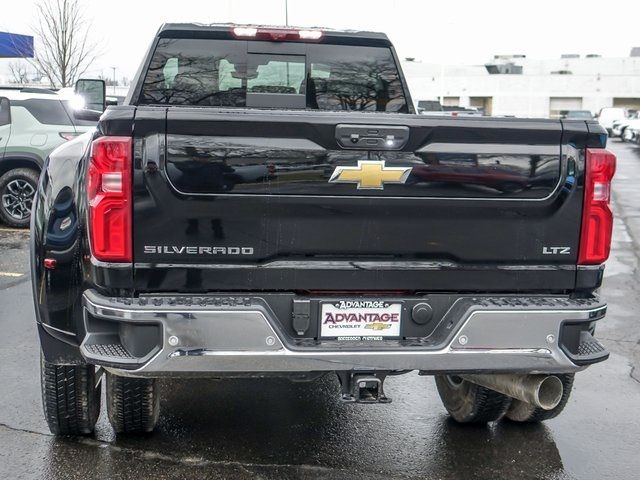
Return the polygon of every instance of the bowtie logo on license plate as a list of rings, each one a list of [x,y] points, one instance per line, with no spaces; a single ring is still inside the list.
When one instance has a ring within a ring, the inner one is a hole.
[[[350,183],[357,184],[357,189],[371,189],[382,190],[385,184],[404,184],[410,173],[413,167],[386,167],[385,161],[364,161],[358,161],[358,167],[340,166],[336,167],[329,181],[331,183]]]
[[[374,322],[376,323],[371,323],[365,326],[364,328],[366,329],[377,330],[377,331],[381,330],[385,330],[391,328],[391,324],[384,323],[380,322]]]

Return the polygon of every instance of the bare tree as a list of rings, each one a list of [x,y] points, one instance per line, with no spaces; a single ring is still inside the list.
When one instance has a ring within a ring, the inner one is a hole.
[[[27,67],[24,63],[18,62],[12,62],[8,65],[11,78],[10,83],[17,84],[26,84],[29,82],[28,75]]]
[[[36,5],[38,17],[37,21],[33,28],[33,32],[36,39],[36,50],[32,63],[40,75],[46,78],[53,87],[66,87],[74,84],[87,70],[99,55],[96,44],[89,41],[89,33],[91,24],[85,17],[79,5],[78,0],[40,0]]]

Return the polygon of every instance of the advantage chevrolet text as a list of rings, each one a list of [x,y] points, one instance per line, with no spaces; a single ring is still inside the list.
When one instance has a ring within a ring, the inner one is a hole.
[[[421,116],[416,114],[394,49],[385,34],[226,25],[167,24],[160,29],[124,104],[102,111],[97,129],[58,147],[45,162],[32,214],[32,281],[42,353],[42,381],[45,415],[54,434],[88,434],[94,430],[104,383],[109,420],[117,432],[152,431],[159,417],[159,377],[259,377],[277,375],[306,381],[334,371],[340,380],[336,392],[347,402],[369,403],[390,402],[383,388],[385,377],[413,372],[434,376],[446,410],[458,422],[490,422],[504,417],[527,423],[556,417],[566,405],[576,372],[607,358],[608,352],[594,337],[596,323],[604,318],[607,306],[597,294],[610,246],[613,217],[608,203],[616,158],[606,149],[607,133],[594,121]]]

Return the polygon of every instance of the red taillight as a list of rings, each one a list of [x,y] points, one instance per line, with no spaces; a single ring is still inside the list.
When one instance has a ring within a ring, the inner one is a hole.
[[[87,192],[89,208],[89,229],[92,254],[97,260],[115,262],[132,262],[131,168],[132,164],[132,139],[128,137],[111,137],[107,136],[99,138],[93,142],[88,170]]]
[[[616,156],[606,149],[587,149],[586,154],[585,183],[584,202],[578,264],[601,264],[609,257],[613,223],[613,216],[610,206],[611,181],[614,175],[616,167]]]

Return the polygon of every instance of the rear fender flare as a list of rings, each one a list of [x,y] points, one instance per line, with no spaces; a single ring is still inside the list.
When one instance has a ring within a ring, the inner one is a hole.
[[[92,135],[83,135],[60,146],[45,161],[32,212],[31,235],[31,275],[37,321],[49,328],[49,337],[52,331],[64,331],[79,342],[83,335],[81,297],[84,285],[84,259],[89,256],[88,248],[84,240],[85,230],[84,224],[83,185],[84,165]],[[44,259],[56,259],[56,268],[48,269],[44,268]]]

